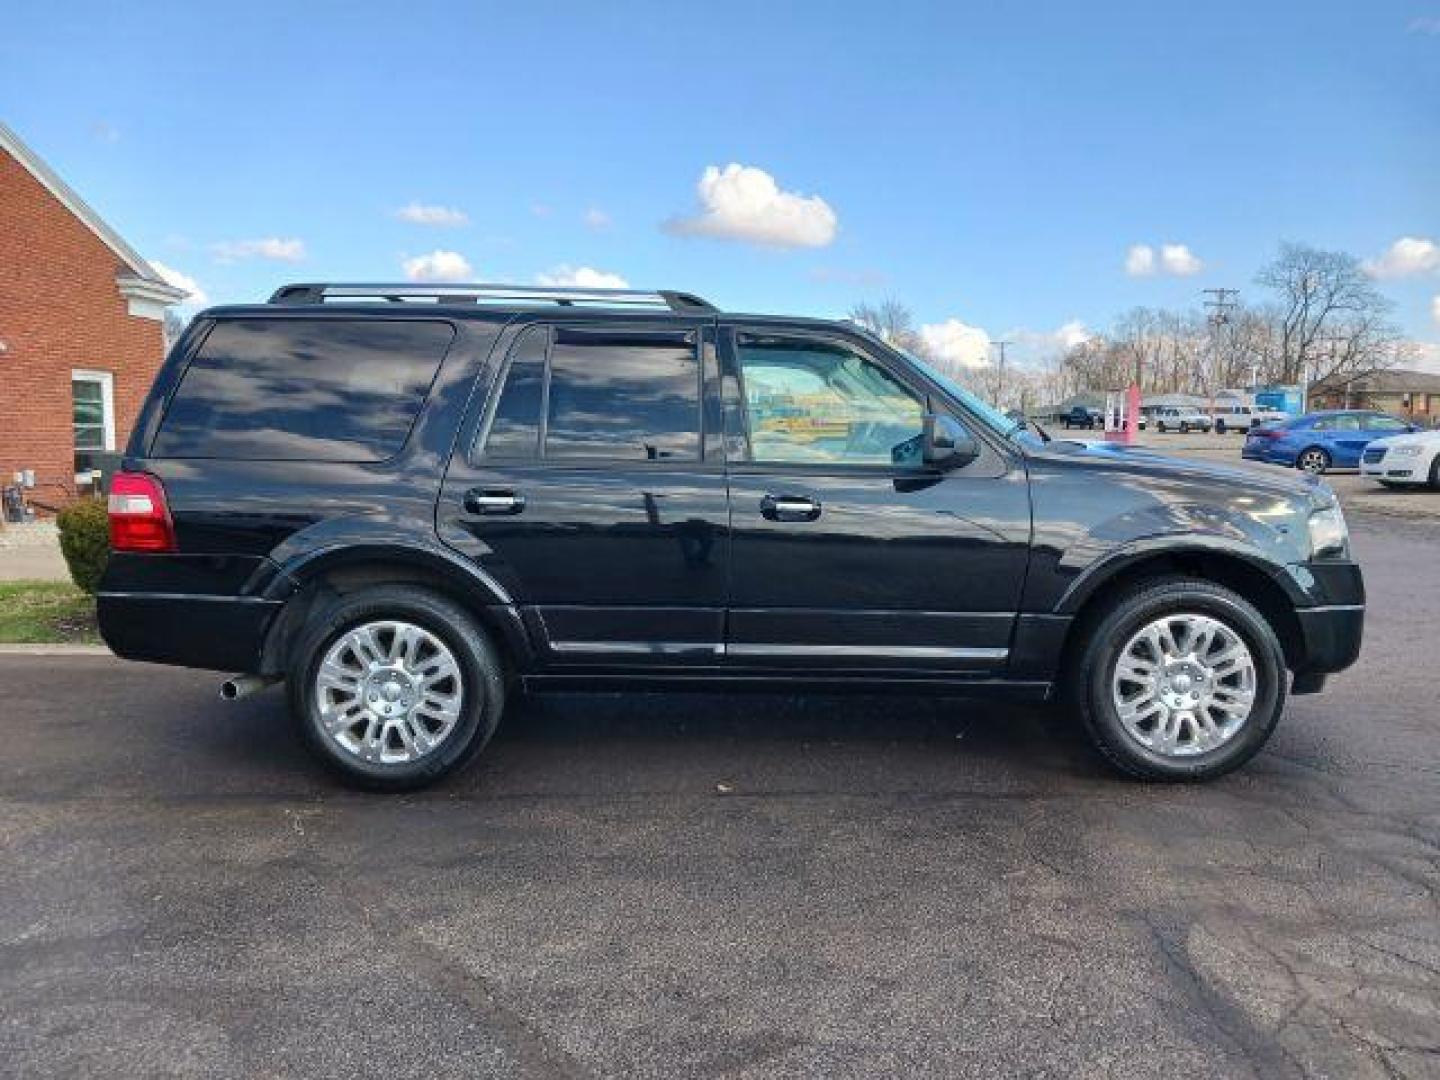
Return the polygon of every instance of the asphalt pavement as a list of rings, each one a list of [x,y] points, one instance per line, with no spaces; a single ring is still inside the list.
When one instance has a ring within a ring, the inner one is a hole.
[[[1242,772],[1205,787],[1152,786],[1113,777],[1058,711],[922,698],[703,696],[558,697],[519,702],[485,758],[440,789],[397,799],[340,790],[303,755],[277,691],[222,705],[215,676],[89,657],[0,656],[0,1075],[854,1077],[858,1076],[1440,1076],[1440,730],[1434,692],[1440,551],[1434,525],[1360,517],[1354,523],[1372,600],[1364,657],[1321,696],[1295,699],[1270,748]]]

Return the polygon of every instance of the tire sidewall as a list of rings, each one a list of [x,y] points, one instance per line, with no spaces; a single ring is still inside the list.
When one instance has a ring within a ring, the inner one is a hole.
[[[340,598],[311,621],[296,648],[289,688],[292,708],[305,742],[323,763],[356,786],[372,790],[407,790],[423,786],[463,765],[485,745],[498,724],[503,705],[504,684],[493,648],[463,610],[439,597],[420,590],[381,587]],[[335,744],[320,725],[314,678],[327,651],[341,635],[364,623],[384,620],[410,621],[435,635],[449,648],[460,669],[464,692],[461,712],[454,729],[439,748],[411,764],[385,765],[363,761]]]
[[[1242,765],[1263,747],[1277,723],[1284,706],[1286,670],[1282,651],[1273,631],[1255,608],[1227,590],[1195,583],[1146,590],[1122,601],[1097,626],[1082,669],[1090,674],[1084,679],[1082,708],[1091,732],[1109,758],[1126,771],[1149,779],[1196,780],[1218,776]],[[1253,709],[1242,730],[1219,748],[1192,757],[1172,758],[1155,753],[1137,742],[1124,728],[1112,699],[1111,682],[1120,651],[1144,625],[1164,615],[1184,612],[1206,615],[1218,619],[1243,639],[1256,663],[1257,691]]]

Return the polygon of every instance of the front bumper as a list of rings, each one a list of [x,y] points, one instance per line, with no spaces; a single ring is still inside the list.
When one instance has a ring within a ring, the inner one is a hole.
[[[1294,610],[1299,630],[1298,641],[1286,642],[1287,659],[1294,670],[1293,694],[1316,693],[1323,687],[1326,675],[1343,670],[1355,662],[1361,650],[1366,599],[1362,571],[1356,562],[1344,560],[1316,560],[1290,566],[1292,576],[1312,602],[1310,606],[1298,606]]]
[[[1400,483],[1424,483],[1428,481],[1428,475],[1417,467],[1413,459],[1398,459],[1388,456],[1378,462],[1362,462],[1360,468],[1361,475],[1374,479]]]
[[[1361,650],[1365,607],[1362,603],[1296,610],[1301,632],[1303,658],[1296,670],[1297,683],[1302,677],[1328,674],[1344,670],[1355,662]]]

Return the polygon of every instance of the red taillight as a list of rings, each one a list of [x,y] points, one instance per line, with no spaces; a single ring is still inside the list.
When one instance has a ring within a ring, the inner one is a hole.
[[[1283,430],[1272,428],[1259,428],[1251,431],[1250,436],[1269,439],[1274,439],[1281,438],[1285,434]]]
[[[164,490],[158,478],[148,474],[120,472],[114,475],[111,482],[108,505],[111,549],[115,551],[130,552],[168,552],[176,550],[175,534]]]

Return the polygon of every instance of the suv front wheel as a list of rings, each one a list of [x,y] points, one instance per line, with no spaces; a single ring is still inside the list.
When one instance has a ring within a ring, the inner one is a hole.
[[[459,768],[481,750],[494,732],[503,710],[505,687],[501,662],[489,640],[463,608],[425,589],[396,584],[369,588],[340,597],[308,625],[296,651],[289,681],[291,705],[305,742],[321,761],[353,785],[372,790],[401,791],[422,787]]]
[[[1087,642],[1072,673],[1077,709],[1094,743],[1112,764],[1131,775],[1152,780],[1205,780],[1230,772],[1253,757],[1270,737],[1284,706],[1286,669],[1278,638],[1260,613],[1235,592],[1199,579],[1172,579],[1151,583],[1121,597],[1087,631]]]

